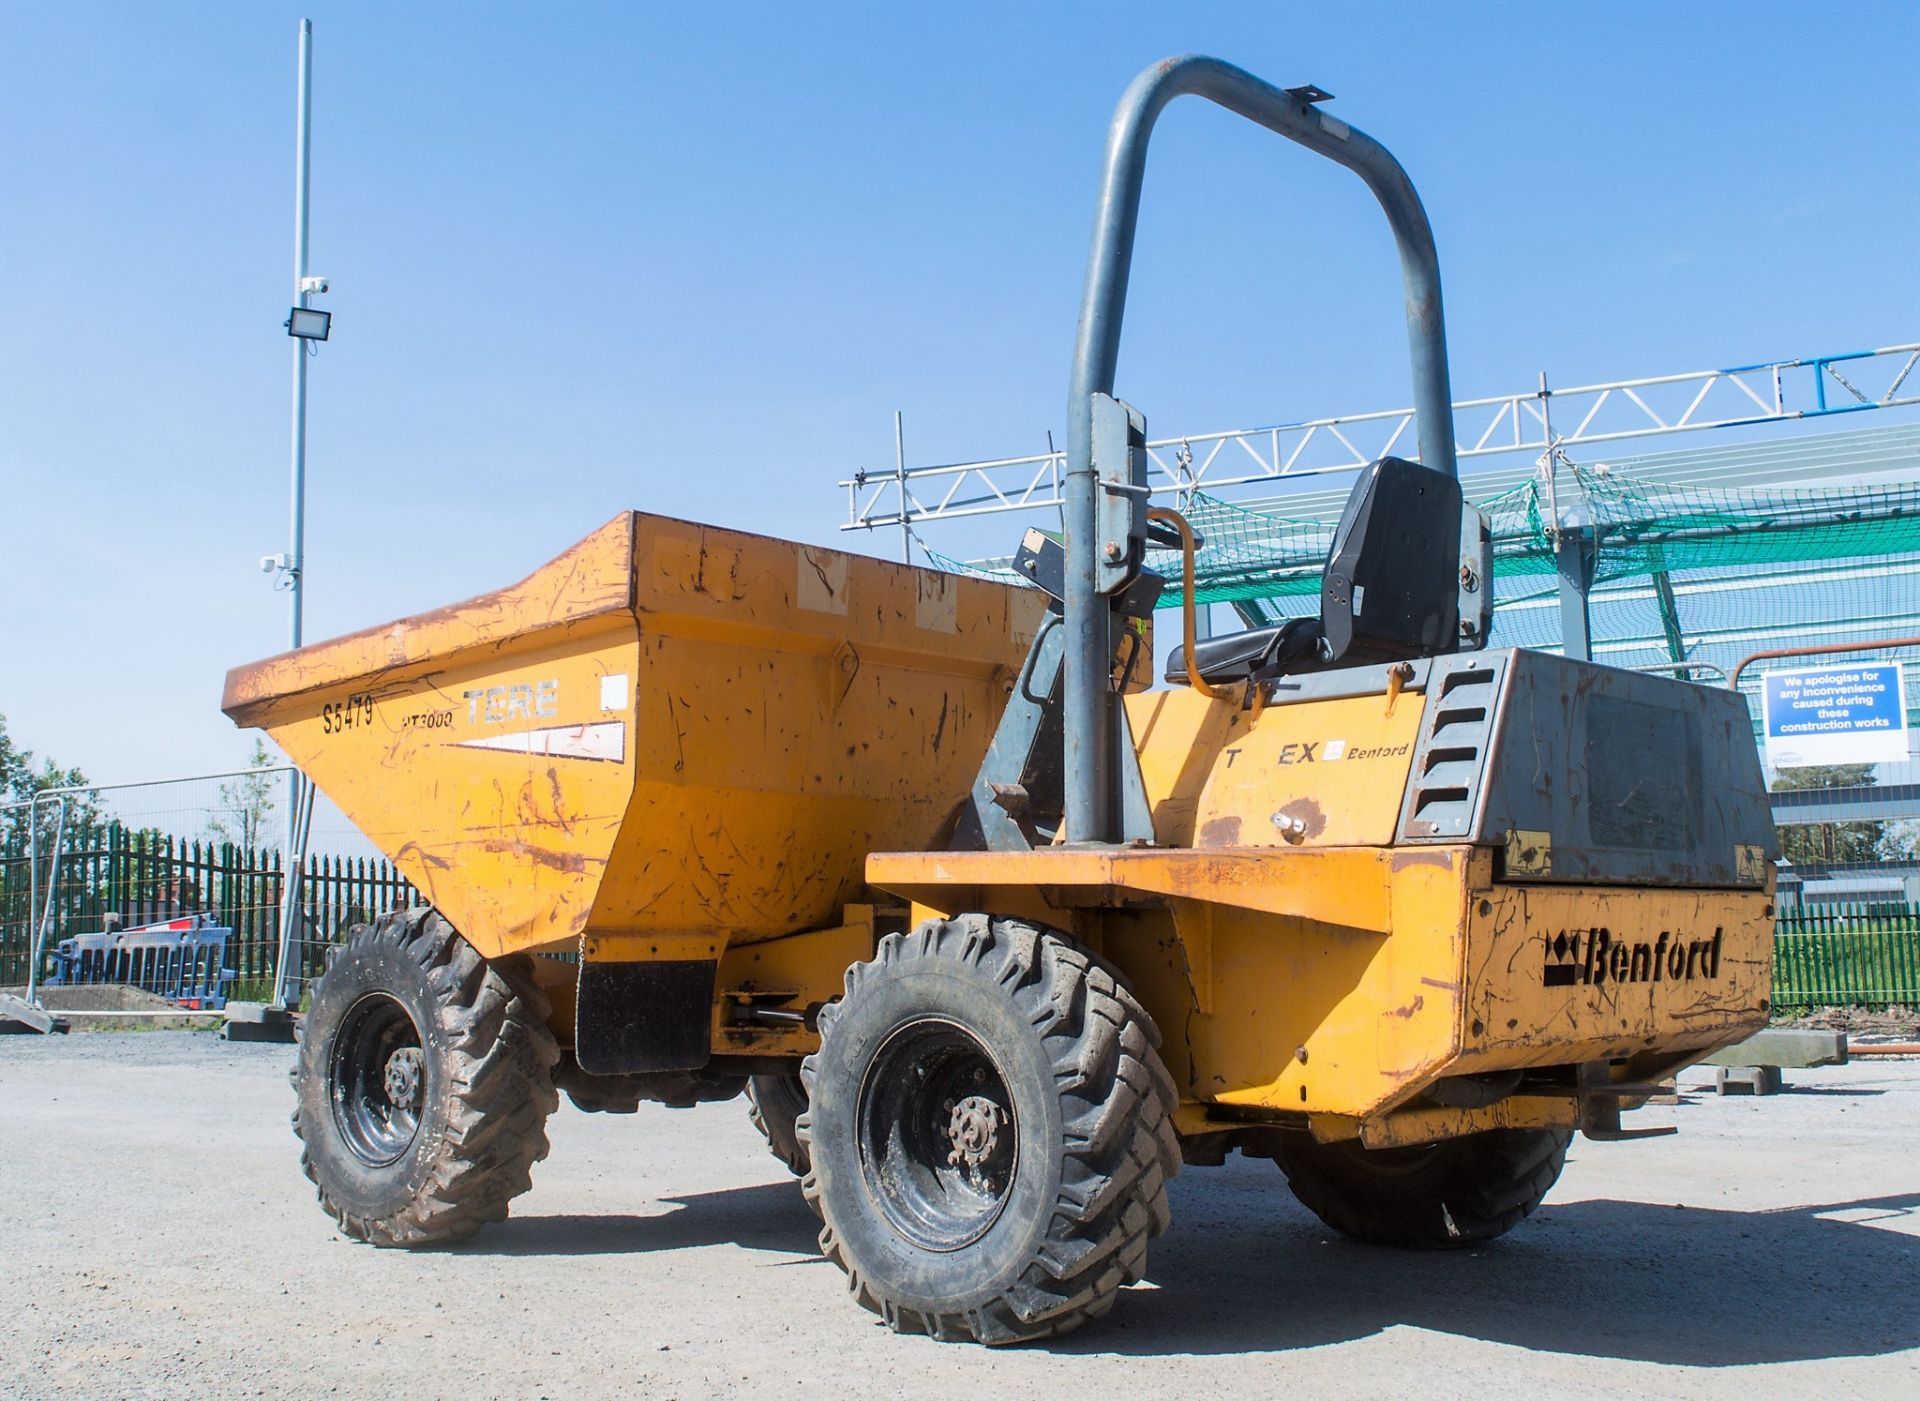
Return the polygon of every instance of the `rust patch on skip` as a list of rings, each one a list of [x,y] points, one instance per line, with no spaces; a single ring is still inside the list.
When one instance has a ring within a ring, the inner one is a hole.
[[[565,811],[562,786],[555,767],[549,766],[546,771],[550,787],[550,792],[555,820],[568,836],[574,835],[573,823]]]
[[[1391,871],[1396,872],[1422,866],[1431,866],[1445,870],[1452,870],[1454,863],[1454,857],[1452,852],[1412,849],[1395,851],[1391,859]]]
[[[1222,816],[1210,820],[1202,826],[1197,844],[1204,847],[1215,846],[1233,846],[1239,844],[1242,820],[1239,816]]]
[[[536,847],[519,840],[489,840],[481,843],[481,848],[489,853],[514,855],[530,861],[537,865],[569,874],[582,874],[591,860],[579,852],[556,852]],[[592,858],[591,863],[605,865],[604,858]]]
[[[1405,1019],[1409,1019],[1424,1007],[1424,995],[1416,995],[1412,1002],[1406,1006],[1389,1010],[1385,1015]]]

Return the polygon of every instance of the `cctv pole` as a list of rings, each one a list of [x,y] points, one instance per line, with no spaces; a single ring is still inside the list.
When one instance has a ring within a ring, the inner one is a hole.
[[[308,342],[292,336],[293,368],[292,397],[290,543],[286,568],[290,595],[290,650],[301,647],[303,624],[304,514]],[[312,21],[302,18],[299,28],[296,115],[296,160],[294,254],[295,307],[308,308],[310,124]],[[281,935],[270,1006],[284,1008],[295,912],[305,845],[301,819],[303,777],[297,768],[290,772],[282,899]]]
[[[292,339],[293,361],[293,397],[291,443],[291,492],[290,545],[287,569],[290,582],[290,649],[302,645],[304,510],[306,416],[308,347],[305,340],[296,336]],[[310,305],[307,287],[309,243],[310,92],[312,29],[310,20],[302,19],[299,32],[297,93],[294,270],[295,305],[303,310]]]

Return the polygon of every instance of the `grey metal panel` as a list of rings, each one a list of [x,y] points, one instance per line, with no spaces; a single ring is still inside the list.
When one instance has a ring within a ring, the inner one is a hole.
[[[1145,418],[1136,407],[1101,392],[1092,395],[1092,460],[1099,490],[1095,494],[1095,563],[1097,591],[1105,596],[1121,592],[1138,576],[1145,554],[1149,489],[1146,484]]]
[[[1058,613],[1049,613],[1031,645],[952,837],[954,850],[1028,851],[1054,834],[1060,822],[1061,747],[1060,686],[1065,637]],[[1121,695],[1110,696],[1116,752],[1112,759],[1117,787],[1117,827],[1123,842],[1152,842],[1152,815]]]
[[[1122,696],[1113,697],[1115,734],[1119,752],[1116,756],[1120,805],[1119,828],[1121,842],[1151,844],[1154,840],[1152,812]]]
[[[1770,809],[1745,702],[1732,692],[1513,648],[1481,659],[1505,658],[1503,685],[1469,839],[1505,849],[1510,833],[1545,834],[1548,854],[1541,870],[1505,869],[1505,879],[1705,886],[1757,885],[1756,861],[1741,862],[1737,847],[1754,848],[1769,863],[1777,853]]]
[[[996,785],[1025,785],[1033,781],[1034,762],[1042,749],[1043,729],[1053,712],[1057,743],[1057,698],[1066,638],[1057,613],[1048,613],[1030,647],[970,793],[970,804],[955,835],[955,848],[1027,852],[1033,845],[1017,820],[996,801]],[[1056,770],[1048,787],[1057,786],[1057,754],[1049,767]]]
[[[1493,548],[1491,519],[1484,510],[1466,506],[1462,511],[1461,560],[1457,609],[1460,632],[1457,651],[1477,651],[1485,648],[1491,629],[1493,601]]]
[[[1400,839],[1459,842],[1475,831],[1492,739],[1497,724],[1510,650],[1480,655],[1458,655],[1435,659],[1427,681],[1427,698],[1400,819]]]

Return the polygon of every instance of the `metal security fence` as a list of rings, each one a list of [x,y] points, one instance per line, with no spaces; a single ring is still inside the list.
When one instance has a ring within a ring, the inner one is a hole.
[[[246,848],[137,831],[114,822],[78,832],[61,854],[57,879],[50,890],[44,884],[52,859],[43,860],[41,906],[44,916],[39,983],[52,974],[55,952],[62,940],[201,914],[233,932],[226,944],[225,965],[236,974],[228,996],[255,1001],[269,996],[279,947],[285,873],[279,849]],[[325,950],[355,924],[418,901],[414,887],[386,862],[312,855],[305,861],[297,920],[289,958],[290,996],[324,968]],[[26,985],[31,946],[29,857],[0,857],[0,986]]]
[[[58,853],[46,853],[36,882],[29,854],[0,860],[0,984],[26,984],[33,922],[26,917],[28,900],[35,899],[41,915],[43,957],[36,982],[49,976],[54,952],[63,940],[193,915],[208,915],[233,933],[226,948],[226,963],[241,981],[270,979],[277,948],[284,875],[279,851],[184,839],[110,822],[76,824],[67,834]]]
[[[35,989],[70,970],[58,955],[65,940],[93,948],[105,933],[191,917],[228,931],[220,962],[235,975],[224,991],[228,999],[271,1000],[284,938],[287,951],[285,998],[297,1006],[306,983],[324,969],[326,950],[353,925],[420,899],[411,884],[384,860],[305,851],[306,817],[288,768],[43,793],[32,802],[0,807],[0,987]],[[299,872],[289,902],[288,869]],[[290,863],[285,851],[290,840],[297,857]]]
[[[410,882],[385,860],[315,855],[307,859],[301,885],[301,911],[288,952],[287,1004],[298,1006],[304,988],[325,971],[328,950],[340,943],[355,924],[370,922],[380,914],[425,902]]]
[[[1776,925],[1774,1007],[1782,1012],[1829,1006],[1920,1007],[1920,905],[1885,902],[1865,902],[1784,913]]]

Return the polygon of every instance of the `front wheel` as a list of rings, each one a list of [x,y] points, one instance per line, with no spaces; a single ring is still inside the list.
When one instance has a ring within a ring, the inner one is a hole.
[[[802,1066],[809,1106],[798,1122],[798,1140],[810,1159],[803,1190],[822,1216],[821,1249],[847,1273],[852,1294],[899,1332],[1000,1344],[1063,1334],[1110,1310],[1122,1286],[1143,1277],[1147,1243],[1168,1225],[1167,1184],[1179,1167],[1174,1084],[1157,1055],[1158,1033],[1140,1004],[1103,963],[1067,939],[1020,922],[969,914],[886,937],[872,960],[849,969],[844,1000],[822,1011],[820,1049]]]
[[[1571,1133],[1553,1130],[1493,1130],[1417,1147],[1369,1150],[1353,1139],[1322,1145],[1303,1133],[1288,1135],[1278,1159],[1294,1195],[1330,1227],[1370,1244],[1426,1249],[1458,1248],[1482,1243],[1506,1233],[1534,1211],[1563,1170]]]
[[[560,1053],[546,1022],[547,1001],[536,985],[488,964],[443,918],[429,909],[411,909],[356,927],[316,987],[293,1074],[296,1096],[293,1127],[302,1144],[302,1165],[323,1206],[347,1235],[383,1246],[423,1246],[454,1241],[507,1216],[509,1200],[531,1188],[531,1165],[547,1156],[546,1120],[558,1103],[551,1073]]]

